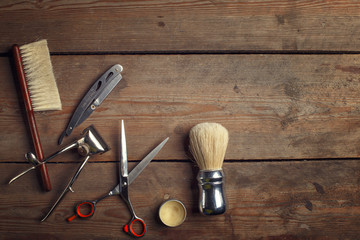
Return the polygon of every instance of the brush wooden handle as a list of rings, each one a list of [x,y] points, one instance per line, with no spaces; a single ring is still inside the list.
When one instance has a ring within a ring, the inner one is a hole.
[[[25,75],[21,58],[20,50],[18,45],[13,45],[13,54],[15,62],[18,78],[20,83],[21,91],[23,96],[28,122],[30,129],[34,147],[36,155],[38,160],[43,161],[44,157],[40,140],[34,115],[33,109]],[[51,191],[51,184],[46,165],[42,164],[40,168],[43,187],[46,191]]]

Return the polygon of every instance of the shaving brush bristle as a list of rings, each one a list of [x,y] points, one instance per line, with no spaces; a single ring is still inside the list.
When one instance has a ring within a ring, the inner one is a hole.
[[[201,170],[218,170],[222,168],[223,163],[228,143],[229,138],[227,129],[220,124],[216,123],[210,123],[206,122],[195,125],[190,131],[189,135],[190,145],[190,151],[192,154],[200,169]]]

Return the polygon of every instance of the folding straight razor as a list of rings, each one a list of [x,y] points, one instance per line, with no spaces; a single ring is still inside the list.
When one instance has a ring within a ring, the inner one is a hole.
[[[59,138],[58,143],[60,145],[64,137],[70,135],[74,129],[76,127],[86,120],[91,114],[105,99],[120,81],[122,78],[121,71],[122,73],[123,67],[117,63],[108,70],[97,80],[95,82],[84,96],[74,112],[65,130]]]

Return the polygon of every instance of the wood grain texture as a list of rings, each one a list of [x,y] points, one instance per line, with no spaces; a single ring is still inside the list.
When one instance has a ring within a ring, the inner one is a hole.
[[[236,1],[185,1],[181,0],[171,1],[93,1],[86,0],[82,1],[1,1],[0,6],[0,52],[5,53],[13,43],[23,44],[42,38],[48,39],[50,52],[129,52],[138,51],[142,52],[173,51],[292,51],[359,51],[360,41],[358,37],[360,33],[360,2],[352,0],[332,1],[311,1],[291,0],[269,1],[258,0]]]
[[[130,194],[136,213],[146,221],[148,228],[146,239],[182,239],[265,239],[356,239],[360,233],[359,227],[360,209],[359,203],[360,191],[359,187],[360,165],[358,160],[346,161],[270,162],[224,163],[228,208],[225,215],[206,217],[199,214],[197,207],[198,197],[196,177],[197,170],[191,162],[152,162],[130,187]],[[12,185],[0,185],[1,193],[0,239],[32,239],[36,238],[61,239],[127,239],[121,228],[129,219],[129,214],[124,203],[117,197],[109,197],[98,204],[94,216],[87,220],[76,219],[70,224],[64,220],[73,213],[73,208],[79,201],[96,199],[116,186],[118,166],[116,162],[108,163],[88,163],[74,185],[75,193],[69,193],[48,220],[40,224],[39,220],[46,212],[65,186],[78,164],[48,164],[48,170],[52,177],[53,191],[45,194],[34,179],[36,175],[30,174]],[[166,228],[157,219],[157,210],[161,203],[167,198],[176,198],[184,203],[188,212],[187,219],[179,228]],[[3,164],[0,170],[1,182],[5,182],[15,172],[25,167],[25,164]],[[135,164],[130,164],[130,170]]]
[[[125,204],[117,197],[111,197],[99,203],[95,215],[89,220],[76,219],[70,224],[64,220],[73,214],[73,209],[78,201],[96,199],[117,185],[118,172],[120,120],[125,119],[130,170],[154,147],[166,137],[170,137],[169,141],[143,173],[130,185],[130,195],[137,214],[149,224],[146,239],[191,239],[300,240],[359,239],[360,209],[359,203],[360,163],[360,119],[360,58],[360,2],[355,0],[321,1],[299,0],[245,0],[185,1],[181,0],[117,1],[33,1],[0,1],[0,168],[0,239],[130,239],[122,231],[130,216]],[[123,79],[97,110],[68,137],[64,139],[64,145],[77,139],[84,128],[93,123],[112,150],[102,155],[92,157],[73,187],[76,193],[68,193],[51,217],[44,224],[39,222],[58,197],[80,163],[80,156],[73,150],[49,162],[48,169],[53,186],[52,192],[44,193],[37,179],[41,176],[34,171],[7,186],[9,179],[29,166],[23,154],[32,150],[30,134],[24,122],[25,112],[12,70],[9,50],[14,43],[22,45],[40,39],[47,39],[63,106],[63,111],[35,113],[45,156],[58,150],[57,141],[82,97],[97,78],[112,65],[118,63],[124,66]],[[224,164],[228,209],[225,215],[206,217],[200,215],[197,208],[198,200],[197,169],[187,152],[187,134],[192,126],[205,120],[222,123],[230,131],[230,141]],[[157,220],[157,210],[161,203],[170,197],[184,201],[188,211],[187,219],[179,228],[167,228]]]
[[[200,122],[220,122],[230,131],[230,140],[226,160],[348,158],[355,158],[359,156],[359,100],[360,82],[359,59],[358,55],[108,55],[101,56],[53,56],[52,60],[64,110],[36,114],[38,126],[45,154],[48,155],[58,149],[56,143],[80,100],[95,80],[113,64],[120,63],[124,66],[123,79],[98,109],[64,141],[68,143],[79,137],[80,132],[90,124],[94,124],[107,142],[116,151],[111,151],[104,160],[117,160],[116,150],[119,143],[119,120],[125,119],[127,132],[129,160],[139,160],[151,149],[169,135],[170,139],[163,151],[158,154],[157,159],[189,159],[187,153],[187,136],[191,127]],[[29,141],[22,117],[22,109],[16,97],[16,91],[7,58],[1,58],[0,69],[4,82],[1,92],[1,102],[0,123],[2,131],[0,161],[5,162],[22,161],[24,153],[31,150]]]

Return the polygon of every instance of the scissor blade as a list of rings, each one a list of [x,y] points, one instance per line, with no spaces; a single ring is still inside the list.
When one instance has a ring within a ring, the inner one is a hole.
[[[128,184],[130,185],[136,178],[145,168],[152,160],[162,148],[166,143],[168,141],[169,137],[164,140],[155,148],[144,158],[141,161],[129,174],[128,179]],[[119,184],[111,191],[111,195],[116,195],[120,194],[121,189],[120,188],[120,184]]]
[[[128,166],[127,158],[127,154],[126,141],[124,125],[124,120],[122,120],[121,123],[121,158],[120,171],[121,175],[120,179],[121,181],[121,177],[128,177],[128,169],[127,164]]]
[[[157,154],[163,147],[166,143],[168,141],[169,137],[168,137],[164,140],[155,148],[142,160],[141,161],[129,174],[128,181],[129,184],[131,184],[133,180],[137,179],[136,178],[146,167],[153,159]]]

